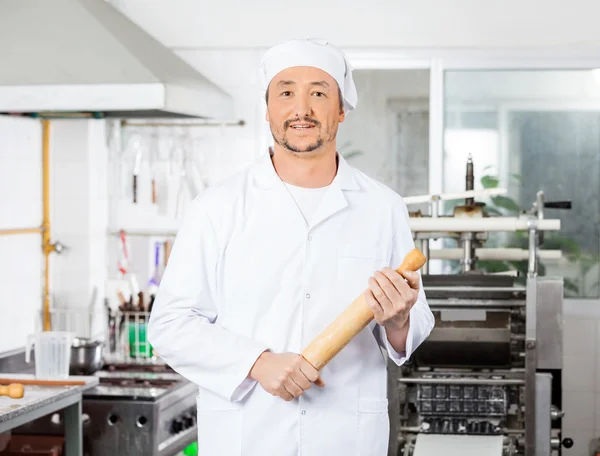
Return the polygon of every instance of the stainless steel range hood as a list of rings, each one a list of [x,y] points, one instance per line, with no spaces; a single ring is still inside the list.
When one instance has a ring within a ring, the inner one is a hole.
[[[0,113],[93,112],[109,117],[138,118],[161,117],[192,117],[222,119],[230,119],[233,114],[232,98],[104,0],[0,0]]]

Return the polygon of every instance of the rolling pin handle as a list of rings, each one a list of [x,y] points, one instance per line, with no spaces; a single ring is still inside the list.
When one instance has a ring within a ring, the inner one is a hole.
[[[5,386],[0,385],[0,396],[7,396],[14,399],[21,399],[24,395],[24,385],[16,383],[12,383]]]

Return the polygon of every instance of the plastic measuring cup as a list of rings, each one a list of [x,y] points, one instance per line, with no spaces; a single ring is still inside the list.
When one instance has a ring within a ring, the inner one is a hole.
[[[35,377],[41,379],[65,379],[69,377],[69,373],[71,346],[75,334],[71,332],[53,331],[47,331],[34,334],[28,336],[25,357],[26,362],[30,363],[32,344],[35,350]]]

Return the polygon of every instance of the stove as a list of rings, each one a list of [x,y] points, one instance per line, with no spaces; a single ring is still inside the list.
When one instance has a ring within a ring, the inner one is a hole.
[[[124,399],[144,401],[154,401],[169,393],[173,390],[181,386],[182,378],[179,374],[166,372],[162,374],[143,372],[120,372],[101,371],[96,373],[100,381],[99,385],[85,393],[85,397],[102,398],[109,399],[107,398],[116,397]]]
[[[188,381],[165,365],[148,364],[134,365],[117,365],[109,364],[95,374],[100,380],[99,385],[84,392],[82,408],[83,418],[84,455],[91,456],[122,455],[173,456],[197,439],[196,414],[197,386]],[[45,434],[61,434],[62,417],[58,413],[51,417],[44,417],[18,429],[18,433]]]

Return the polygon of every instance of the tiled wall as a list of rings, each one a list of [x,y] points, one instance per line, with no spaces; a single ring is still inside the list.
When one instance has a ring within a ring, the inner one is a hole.
[[[106,270],[106,229],[108,212],[106,182],[107,155],[105,151],[104,122],[83,120],[57,120],[51,122],[50,137],[50,200],[51,242],[59,241],[68,248],[60,255],[50,254],[50,293],[53,306],[89,306],[94,284],[98,288],[96,306],[101,306]],[[1,116],[0,121],[0,214],[0,229],[40,227],[42,219],[42,139],[40,122],[36,120]],[[41,253],[41,237],[38,233],[0,237],[0,352],[25,347],[27,335],[41,328],[43,269],[43,257]],[[77,318],[69,327],[87,331],[84,320]]]
[[[39,122],[29,119],[0,117],[0,229],[29,228],[39,227],[42,219],[41,176],[41,127]],[[8,236],[0,236],[0,352],[17,348],[25,345],[27,335],[34,331],[38,311],[41,307],[42,299],[41,293],[42,275],[41,234],[20,234]]]
[[[63,254],[52,254],[52,293],[55,306],[73,308],[92,307],[94,315],[101,313],[106,275],[106,236],[109,211],[107,185],[108,157],[106,123],[98,120],[54,120],[52,124],[51,136],[52,152],[51,209],[52,237],[68,248]],[[96,327],[90,330],[89,321],[81,314],[72,314],[70,322],[56,321],[57,325],[68,325],[61,328],[78,331],[80,336],[88,336],[99,331],[99,326],[106,320],[91,322]],[[97,296],[92,304],[93,288],[97,287]]]

